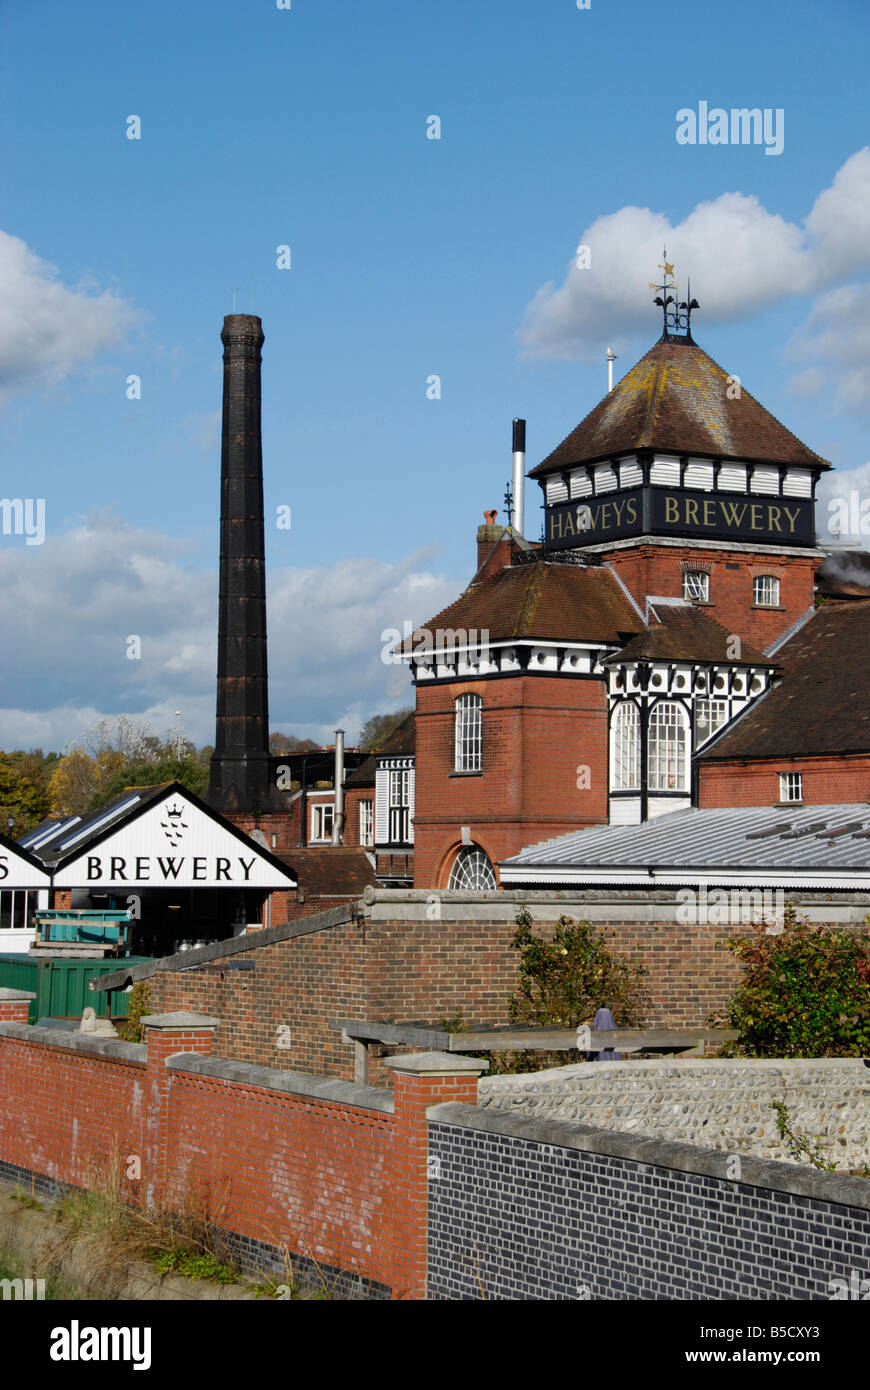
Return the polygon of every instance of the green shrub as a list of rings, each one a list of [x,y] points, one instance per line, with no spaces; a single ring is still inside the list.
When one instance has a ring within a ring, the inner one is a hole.
[[[645,983],[646,969],[641,963],[611,950],[589,922],[561,916],[550,941],[534,933],[532,915],[525,909],[519,910],[512,946],[521,953],[519,989],[509,1002],[510,1023],[533,1027],[573,1028],[592,1019],[599,1008],[609,1008],[618,1027],[642,1027],[649,1004]],[[492,1072],[536,1070],[586,1059],[577,1051],[550,1052],[527,1051],[510,1054],[492,1054]]]
[[[870,938],[868,931],[811,925],[787,908],[782,933],[770,935],[763,925],[744,936],[729,939],[726,946],[744,965],[745,973],[732,998],[727,1013],[728,1026],[740,1030],[740,1039],[725,1050],[748,1057],[786,1057],[862,1056],[870,1052]]]

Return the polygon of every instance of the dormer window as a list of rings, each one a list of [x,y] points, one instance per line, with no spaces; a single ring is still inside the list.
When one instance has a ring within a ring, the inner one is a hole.
[[[682,577],[682,597],[687,600],[698,602],[709,602],[709,574],[699,570],[685,570]]]

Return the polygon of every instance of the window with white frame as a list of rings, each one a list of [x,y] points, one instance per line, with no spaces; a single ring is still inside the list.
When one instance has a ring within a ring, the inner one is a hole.
[[[729,709],[727,700],[705,698],[696,700],[694,708],[696,743],[700,743],[708,739],[722,727],[728,721]]]
[[[780,801],[794,803],[803,801],[802,788],[802,774],[798,772],[780,773]]]
[[[778,607],[780,599],[780,582],[778,578],[768,575],[760,575],[753,578],[753,603],[758,606]]]
[[[311,836],[312,841],[331,841],[334,822],[334,803],[314,803],[312,807]]]
[[[33,915],[38,905],[38,890],[1,890],[0,895],[0,930],[25,930],[33,926]]]
[[[469,845],[460,849],[452,867],[448,883],[448,889],[476,891],[495,890],[497,886],[494,870],[491,862],[485,852],[477,846]]]
[[[616,706],[613,717],[612,732],[612,789],[618,791],[638,789],[640,785],[640,715],[637,707],[633,702],[623,701]]]
[[[374,825],[373,800],[362,800],[359,804],[359,842],[361,847],[370,848],[374,846]]]
[[[677,702],[661,701],[652,708],[649,718],[648,739],[648,785],[650,792],[688,791],[688,717],[685,707]]]
[[[482,698],[474,694],[464,694],[457,699],[455,705],[455,770],[461,772],[477,772],[481,770],[482,762]]]
[[[410,787],[411,771],[407,769],[392,769],[389,773],[389,844],[407,843],[410,838]]]
[[[684,571],[682,578],[682,597],[687,600],[709,602],[709,573],[702,571]]]

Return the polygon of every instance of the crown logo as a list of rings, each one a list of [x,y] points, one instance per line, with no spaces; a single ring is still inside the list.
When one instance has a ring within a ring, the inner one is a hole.
[[[184,806],[176,801],[172,804],[167,804],[165,811],[166,819],[160,822],[161,827],[171,847],[175,848],[179,845],[188,826],[183,820]]]

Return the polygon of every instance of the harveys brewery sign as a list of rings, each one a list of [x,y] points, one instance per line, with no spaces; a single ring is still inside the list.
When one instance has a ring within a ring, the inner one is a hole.
[[[53,886],[103,889],[227,887],[257,889],[284,889],[296,887],[293,875],[277,858],[197,800],[175,792],[162,801],[153,802],[108,831],[105,837],[86,842],[79,851],[68,841],[69,852],[55,870]]]
[[[813,547],[815,539],[812,499],[688,490],[647,485],[629,491],[603,494],[588,499],[552,505],[546,508],[545,543],[550,548],[576,547],[645,534]]]

